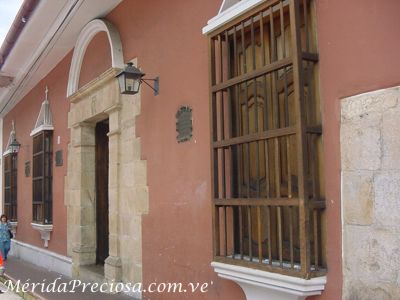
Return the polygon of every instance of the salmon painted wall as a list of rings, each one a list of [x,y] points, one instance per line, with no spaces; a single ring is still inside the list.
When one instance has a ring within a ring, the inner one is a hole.
[[[67,145],[69,142],[69,131],[67,127],[67,115],[65,112],[69,111],[69,103],[66,99],[66,92],[71,55],[68,55],[43,79],[4,117],[3,140],[3,144],[5,149],[10,132],[12,119],[15,123],[17,140],[22,144],[18,156],[18,186],[17,197],[18,205],[17,209],[18,215],[18,223],[16,239],[23,242],[43,248],[44,242],[40,237],[40,233],[31,227],[32,217],[32,149],[33,141],[30,134],[34,127],[43,101],[45,98],[45,88],[47,84],[49,90],[48,97],[53,118],[54,127],[53,140],[53,229],[49,243],[48,250],[56,252],[65,256],[67,251],[66,212],[66,208],[64,204],[64,179],[67,169]],[[63,150],[63,166],[55,167],[55,152],[59,150]],[[25,177],[25,161],[31,161],[31,176]],[[60,138],[60,144],[57,143],[58,135]]]
[[[392,86],[400,85],[400,41],[399,37],[400,21],[398,14],[400,7],[400,1],[352,0],[317,0],[317,27],[320,61],[320,88],[322,102],[324,151],[327,206],[328,237],[327,242],[328,276],[328,283],[323,296],[312,299],[341,299],[342,287],[341,232],[340,137],[340,99],[345,97]]]
[[[124,1],[107,16],[120,32],[125,62],[137,57],[139,65],[149,78],[160,76],[160,95],[154,97],[151,89],[143,85],[142,94],[141,115],[137,120],[136,133],[142,139],[142,158],[147,160],[150,210],[148,215],[143,217],[143,262],[144,284],[155,282],[214,282],[208,294],[197,294],[190,297],[197,299],[245,299],[241,289],[232,282],[217,278],[210,265],[212,259],[211,218],[209,109],[207,38],[201,34],[201,29],[218,11],[221,0],[197,1],[174,0],[170,1]],[[322,296],[313,299],[341,299],[342,272],[341,246],[340,185],[340,150],[339,139],[340,99],[347,96],[400,84],[400,41],[397,37],[400,20],[396,14],[400,9],[400,1],[351,0],[317,0],[317,25],[320,60],[320,86],[323,110],[328,235],[328,283]],[[12,120],[16,122],[17,137],[22,145],[18,162],[18,211],[19,219],[17,239],[41,247],[43,243],[38,233],[31,228],[31,177],[26,178],[23,172],[25,161],[31,160],[32,140],[29,134],[33,128],[44,96],[45,85],[49,85],[49,96],[55,123],[54,150],[64,149],[64,167],[54,167],[54,229],[48,249],[62,254],[66,254],[66,210],[63,201],[67,146],[69,138],[66,112],[70,109],[65,97],[71,53],[4,118],[4,146],[7,142]],[[109,46],[105,34],[98,34],[90,44],[84,59],[81,73],[80,86],[86,83],[110,66]],[[181,105],[190,105],[193,109],[194,129],[192,141],[180,144],[176,143],[175,114]],[[151,299],[172,299],[187,298],[188,295],[151,294]],[[61,145],[56,144],[58,134],[61,138]]]
[[[107,35],[105,32],[101,32],[95,35],[87,47],[86,51],[83,58],[81,70],[79,78],[79,88],[88,83],[106,70],[111,67],[111,50]]]
[[[235,283],[217,278],[210,265],[212,256],[211,190],[210,157],[208,41],[201,31],[211,17],[215,16],[221,4],[221,0],[201,1],[173,0],[175,1],[124,1],[106,17],[118,28],[122,41],[125,62],[138,57],[138,64],[146,74],[147,78],[160,77],[160,94],[155,97],[152,90],[144,85],[142,87],[141,114],[137,121],[136,134],[141,137],[142,147],[142,158],[147,160],[149,195],[149,214],[143,217],[142,229],[143,239],[143,267],[144,285],[154,282],[214,282],[207,294],[197,293],[193,295],[163,294],[146,294],[143,299],[233,299],[245,299],[242,291]],[[193,137],[191,141],[179,144],[176,140],[175,115],[181,105],[190,105],[193,110]]]

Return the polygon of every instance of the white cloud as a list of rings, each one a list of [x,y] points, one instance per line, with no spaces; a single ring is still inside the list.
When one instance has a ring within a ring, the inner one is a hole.
[[[2,44],[4,39],[7,34],[14,19],[17,13],[23,2],[23,0],[0,0],[0,45]]]

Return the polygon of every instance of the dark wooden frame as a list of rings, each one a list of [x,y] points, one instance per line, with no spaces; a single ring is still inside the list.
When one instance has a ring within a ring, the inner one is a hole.
[[[321,216],[325,207],[320,166],[321,161],[317,158],[322,132],[319,107],[312,80],[318,57],[310,21],[312,0],[269,0],[209,34],[210,73],[211,157],[212,180],[213,250],[215,261],[238,265],[309,279],[326,273],[321,234]],[[258,129],[258,104],[255,104],[256,132],[250,132],[248,96],[245,96],[244,119],[240,120],[242,101],[239,90],[244,90],[244,95],[249,95],[249,89],[254,89],[254,97],[258,97],[257,81],[264,82],[263,90],[265,118],[272,116],[272,128],[267,124]],[[283,124],[279,121],[278,74],[282,75],[286,111]],[[255,171],[257,175],[255,191],[250,191],[250,145],[256,145]],[[260,190],[260,143],[264,143],[265,176],[266,196],[262,197]],[[294,125],[289,122],[288,77],[293,87],[294,111]],[[262,51],[261,66],[257,66],[255,50],[255,27],[259,35]],[[238,50],[247,51],[245,38],[252,49],[252,61],[246,62],[246,53],[239,64]],[[287,195],[281,194],[281,183],[282,165],[287,168]],[[283,226],[289,233],[288,259],[284,259]],[[291,52],[286,56],[285,39],[285,29],[289,26]],[[277,34],[273,30],[281,31],[282,56],[279,60],[276,40]],[[267,75],[272,78],[275,90],[267,91]],[[265,46],[264,28],[269,28],[270,44]],[[294,244],[297,237],[299,246],[299,254],[297,259]],[[265,51],[269,45],[270,61],[266,62]],[[272,94],[271,105],[268,109],[268,93]],[[290,177],[296,167],[296,182]],[[291,143],[295,143],[295,156],[290,148]],[[272,154],[275,167],[268,165]],[[264,244],[261,232],[268,237]],[[245,235],[249,241],[245,250]],[[255,247],[253,237],[257,235]],[[244,179],[246,186],[240,186]],[[270,182],[274,183],[274,187],[269,186]],[[290,164],[295,160],[296,166]],[[240,191],[244,187],[248,191]]]
[[[33,148],[32,171],[32,218],[33,222],[43,224],[52,224],[52,149],[53,148],[52,141],[53,131],[43,131],[33,136]]]
[[[13,222],[17,221],[17,153],[10,153],[3,157],[4,165],[4,212],[7,216],[9,220]]]

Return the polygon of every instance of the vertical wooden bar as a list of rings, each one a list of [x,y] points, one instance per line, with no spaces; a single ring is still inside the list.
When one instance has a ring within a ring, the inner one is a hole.
[[[319,247],[318,228],[318,213],[317,209],[314,209],[313,212],[313,216],[314,240],[314,261],[315,269],[318,270],[319,266]]]
[[[262,257],[263,259],[262,252],[262,236],[261,211],[260,206],[257,206],[257,227],[258,249],[258,253],[259,263],[262,263]]]
[[[257,78],[254,78],[253,83],[253,91],[254,95],[253,96],[255,115],[255,132],[258,133],[259,131],[258,125],[259,121],[258,116],[258,106],[257,85]],[[260,167],[259,158],[259,143],[258,140],[255,144],[256,148],[256,182],[257,180],[256,189],[256,193],[258,199],[260,196],[260,175],[259,165]],[[256,57],[255,44],[254,19],[252,16],[251,21],[251,38],[253,57],[253,70],[257,69],[256,68]]]
[[[229,29],[225,30],[225,36],[224,34],[226,46],[227,52],[226,50],[227,64],[227,80],[231,78],[232,74],[231,72],[232,72],[231,64],[230,60],[231,54],[229,38],[228,34],[228,30]]]
[[[224,141],[225,137],[225,116],[224,95],[224,91],[220,91],[220,105],[219,109],[220,117],[219,116],[220,126],[219,139]],[[225,148],[220,149],[221,159],[221,196],[222,198],[226,198],[226,176],[225,167],[226,169],[225,160]],[[224,82],[224,76],[223,51],[222,37],[221,34],[218,37],[219,54],[220,58],[219,60],[220,64],[219,69],[220,67],[220,74],[219,82]]]
[[[309,47],[310,42],[309,37],[308,18],[308,0],[303,0],[303,8],[304,26],[305,34],[306,52],[309,52],[310,50],[310,45]]]
[[[317,158],[315,154],[314,143],[314,135],[312,134],[307,134],[306,136],[308,147],[308,152],[309,154],[308,159],[310,171],[310,175],[312,183],[312,200],[317,200],[318,195],[317,186],[318,180],[316,174],[317,170],[316,169],[316,163],[315,161]]]
[[[249,258],[251,262],[253,260],[252,245],[252,228],[251,211],[251,206],[247,206],[247,210],[248,224],[248,231],[249,249]]]
[[[277,209],[277,217],[278,241],[278,245],[279,259],[281,267],[283,266],[283,241],[282,234],[283,230],[282,225],[282,210],[281,206],[278,206]]]
[[[219,83],[220,83],[224,82],[223,75],[224,71],[223,62],[223,52],[222,39],[221,34],[219,34],[217,39],[218,43],[219,55]]]
[[[256,68],[256,57],[255,40],[254,23],[254,17],[253,17],[249,20],[251,20],[250,27],[251,44],[252,50],[252,70],[254,71]]]
[[[275,143],[275,166],[275,177],[276,179],[275,183],[276,193],[276,197],[279,198],[281,197],[281,192],[280,188],[281,182],[281,178],[280,173],[281,175],[280,157],[279,140],[279,138],[276,138],[274,139]]]
[[[260,12],[259,17],[260,34],[261,50],[262,54],[261,58],[261,62],[262,66],[265,66],[265,49],[264,32],[264,23],[263,12]]]
[[[235,85],[236,104],[236,136],[241,136],[241,128],[242,124],[241,111],[240,88],[240,84]],[[242,183],[242,176],[243,172],[242,167],[242,160],[243,156],[242,145],[237,145],[237,156],[238,174],[237,179],[238,193],[238,197],[242,197],[242,193],[241,189]],[[234,64],[235,74],[237,77],[240,73],[240,69],[238,56],[237,51],[237,42],[238,38],[236,32],[236,27],[235,25],[233,34],[234,54]]]
[[[273,14],[273,10],[272,5],[269,10],[270,10],[269,16],[270,18],[270,48],[271,46],[270,53],[270,61],[272,62],[276,61],[276,49],[275,38],[274,25]]]
[[[294,257],[293,232],[293,211],[292,213],[293,207],[291,206],[289,206],[289,234],[290,252],[290,257],[291,267],[294,268]]]
[[[249,134],[250,122],[249,114],[248,97],[248,87],[247,82],[244,82],[245,86],[245,94],[244,98],[245,104],[245,112],[244,131],[243,135]],[[250,147],[249,143],[244,144],[245,148],[246,158],[247,161],[245,170],[247,178],[247,198],[250,198]],[[246,53],[245,40],[244,26],[244,22],[242,20],[241,25],[241,39],[243,58],[243,74],[247,73]]]
[[[217,140],[216,132],[215,127],[217,123],[216,114],[216,94],[211,92],[210,99],[211,102],[210,107],[210,116],[211,114],[210,123],[211,121],[210,127],[212,140],[211,143],[211,168],[213,171],[211,175],[212,176],[211,185],[211,189],[213,192],[214,199],[218,193],[218,189],[217,191],[218,181],[217,176],[218,172],[215,153],[212,143]],[[213,253],[214,257],[219,256],[219,214],[218,209],[214,203],[212,206],[213,238]],[[214,40],[210,36],[209,40],[209,53],[210,57],[209,62],[209,68],[210,72],[209,76],[210,80],[209,84],[211,88],[216,83],[215,48],[215,44]]]
[[[265,140],[265,167],[266,189],[266,194],[268,199],[271,195],[270,194],[270,182],[269,165],[269,157],[268,144],[268,140]]]
[[[237,30],[235,25],[233,28],[233,53],[234,57],[233,62],[233,69],[234,67],[233,74],[234,72],[233,76],[238,76],[239,74],[239,70],[237,56]]]
[[[268,100],[267,85],[267,81],[266,76],[268,75],[265,75],[261,78],[263,78],[263,90],[264,110],[264,127],[263,129],[264,131],[268,130]],[[265,56],[266,56],[264,32],[264,23],[263,12],[260,12],[259,19],[260,17],[260,36],[262,53],[261,60],[262,67],[266,65],[266,60]]]
[[[215,252],[214,256],[219,256],[221,255],[220,250],[220,221],[219,206],[217,206],[213,205],[214,213],[213,217],[214,227],[214,254]]]
[[[242,206],[239,206],[239,218],[240,236],[240,259],[243,259],[244,255],[244,244],[243,237],[244,239],[243,232],[243,216],[242,211],[243,213]]]
[[[233,117],[232,108],[234,105],[232,93],[233,88],[229,88],[227,91],[227,107],[228,105],[227,112],[227,130],[228,138],[233,138]],[[235,175],[233,172],[234,168],[233,157],[233,147],[231,146],[225,150],[228,152],[229,166],[230,171],[229,174],[230,183],[229,184],[229,197],[227,194],[226,198],[233,198],[234,179]],[[227,59],[227,79],[230,79],[232,76],[232,70],[231,61],[232,49],[230,39],[229,41],[228,28],[225,32],[226,53]]]
[[[288,99],[287,76],[286,66],[283,70],[284,74],[284,112],[285,116],[284,121],[285,127],[289,127],[289,106]],[[287,170],[286,168],[287,174],[287,185],[288,183],[287,189],[289,199],[291,196],[291,187],[290,160],[289,139],[288,135],[285,139],[282,140],[283,145],[286,140],[286,158]],[[281,27],[282,45],[282,52],[283,50],[282,57],[285,58],[286,56],[286,45],[284,19],[283,1],[280,4],[280,23]],[[282,150],[285,151],[285,149]]]
[[[236,71],[236,48],[234,48],[234,62],[233,70],[232,72],[231,59],[232,51],[231,44],[229,40],[228,29],[225,32],[226,55],[227,65],[227,80],[235,76],[231,73]],[[232,94],[233,89],[229,88],[227,92],[228,94],[227,104],[228,106],[228,116],[227,120],[228,126],[228,138],[233,138],[233,115],[232,110],[235,104]],[[234,170],[233,146],[229,146],[230,172],[230,191],[229,198],[234,198],[234,181],[235,177]],[[225,223],[225,238],[226,236],[225,244],[225,251],[227,257],[228,255],[228,243],[227,220],[227,209],[228,208],[224,207]],[[235,250],[235,234],[233,231],[232,238],[232,246]],[[234,222],[234,209],[232,206],[232,222]],[[232,257],[234,258],[235,251],[233,249]],[[232,227],[235,232],[235,226],[233,223]],[[228,198],[228,194],[224,196]],[[236,47],[236,44],[233,46]]]
[[[305,151],[306,147],[305,140],[305,126],[304,109],[302,106],[304,94],[302,59],[302,55],[300,31],[300,23],[299,0],[290,0],[289,5],[290,17],[291,35],[293,70],[294,96],[297,122],[296,127],[297,151],[299,202],[299,221],[300,243],[300,251],[301,273],[304,278],[310,278],[310,257],[309,222],[308,202],[306,197],[307,193],[307,188],[305,172],[305,166],[307,162],[307,156]]]
[[[268,225],[267,229],[268,243],[268,261],[271,266],[272,264],[272,240],[271,229],[271,210],[269,206],[267,206],[267,223]]]
[[[45,163],[44,163],[46,159],[45,150],[45,139],[46,139],[45,135],[43,135],[42,142],[42,155],[43,163],[41,167],[42,169],[42,183],[41,187],[42,191],[42,207],[41,205],[42,211],[42,218],[41,220],[43,224],[44,222],[46,217],[45,212],[45,200],[44,202],[45,194],[45,184],[46,180],[45,171]]]
[[[227,207],[225,206],[223,207],[224,215],[224,244],[225,256],[228,256],[228,242],[227,225]]]
[[[290,140],[290,136],[288,136],[286,137],[287,155],[287,164],[288,182],[288,198],[292,198],[292,187],[291,164],[291,157]]]
[[[280,3],[280,26],[282,42],[282,58],[284,58],[286,57],[285,52],[285,37],[284,20],[283,2],[282,0]]]

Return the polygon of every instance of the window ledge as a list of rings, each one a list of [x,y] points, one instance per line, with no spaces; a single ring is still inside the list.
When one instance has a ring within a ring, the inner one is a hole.
[[[54,130],[54,126],[50,125],[40,125],[40,126],[34,129],[30,134],[31,137],[39,133],[39,132],[46,131],[52,131]]]
[[[262,300],[266,299],[283,300],[304,300],[306,297],[321,294],[325,287],[326,281],[326,276],[319,277],[308,280],[300,278],[269,272],[233,265],[216,262],[212,262],[211,265],[219,277],[234,281],[236,283],[241,287],[245,294],[247,300]]]
[[[209,20],[207,25],[203,28],[202,33],[207,34],[217,29],[235,18],[240,15],[250,10],[266,0],[243,0],[220,12],[216,16]]]
[[[51,233],[53,229],[53,225],[49,224],[44,225],[46,224],[31,223],[32,228],[35,230],[39,231],[42,239],[44,240],[44,247],[47,248],[48,246],[48,242],[50,239],[50,233]]]
[[[17,221],[11,222],[10,220],[11,229],[10,229],[14,236],[15,239],[16,236],[18,223]]]

